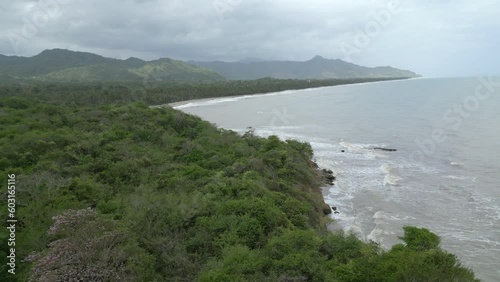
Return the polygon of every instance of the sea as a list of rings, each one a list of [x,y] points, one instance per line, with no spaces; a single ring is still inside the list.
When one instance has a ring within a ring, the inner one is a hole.
[[[330,228],[353,233],[361,239],[374,241],[387,249],[400,242],[403,226],[409,225],[427,228],[440,236],[442,248],[457,255],[462,264],[472,269],[481,281],[500,281],[500,77],[485,76],[472,78],[426,78],[357,84],[289,91],[275,93],[192,101],[175,104],[174,108],[196,115],[221,127],[243,133],[251,127],[257,135],[265,137],[275,135],[283,139],[293,139],[309,142],[314,150],[314,158],[320,167],[333,170],[337,178],[335,185],[324,187],[325,201],[340,213],[331,215],[335,222]],[[373,148],[394,149],[398,151],[377,150]]]

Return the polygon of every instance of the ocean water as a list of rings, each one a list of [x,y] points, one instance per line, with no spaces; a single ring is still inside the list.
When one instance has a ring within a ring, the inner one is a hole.
[[[276,135],[283,139],[291,138],[309,142],[315,151],[315,159],[321,167],[333,170],[337,176],[336,185],[325,188],[325,198],[327,203],[338,208],[341,214],[331,215],[337,221],[333,227],[354,233],[362,239],[376,241],[386,248],[398,242],[404,225],[413,225],[429,228],[442,238],[442,247],[458,256],[463,264],[473,269],[478,277],[484,281],[500,281],[500,77],[476,78],[417,79],[330,87],[200,101],[193,101],[175,106],[180,110],[197,115],[224,128],[231,129],[242,133],[251,125],[260,136]],[[376,151],[374,147],[395,148],[396,152]]]

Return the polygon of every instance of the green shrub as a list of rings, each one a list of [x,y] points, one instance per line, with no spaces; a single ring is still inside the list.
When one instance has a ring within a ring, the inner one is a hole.
[[[424,228],[419,228],[410,226],[403,227],[404,232],[404,236],[399,238],[405,242],[407,247],[413,250],[419,251],[423,251],[438,248],[440,242],[440,238],[435,234]]]

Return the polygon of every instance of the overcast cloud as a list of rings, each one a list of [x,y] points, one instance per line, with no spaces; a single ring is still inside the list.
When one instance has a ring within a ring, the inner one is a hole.
[[[219,60],[232,61],[250,58],[285,60],[307,60],[317,55],[329,58],[349,59],[358,64],[369,66],[389,65],[415,71],[426,76],[471,76],[485,74],[500,74],[500,0],[403,0],[399,1],[381,0],[209,0],[111,0],[107,1],[89,0],[66,0],[14,1],[0,0],[0,53],[8,55],[33,56],[46,49],[60,48],[97,53],[105,56],[124,59],[133,56],[149,60],[161,57],[169,57],[184,60]]]

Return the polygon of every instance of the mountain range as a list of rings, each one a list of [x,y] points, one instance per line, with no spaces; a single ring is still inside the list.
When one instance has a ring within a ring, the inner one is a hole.
[[[143,81],[147,79],[153,79],[161,81],[203,82],[233,80],[250,80],[268,77],[283,79],[318,79],[341,78],[418,77],[414,72],[388,67],[381,67],[371,68],[360,66],[337,59],[332,60],[317,56],[310,60],[304,62],[290,61],[265,61],[253,59],[237,62],[197,62],[193,61],[185,62],[167,58],[163,58],[151,61],[147,61],[132,57],[125,60],[113,59],[90,53],[58,49],[51,49],[32,57],[6,56],[0,54],[0,80],[15,79],[27,79],[45,81],[80,82],[99,81]]]
[[[218,61],[206,62],[200,62],[190,61],[191,64],[213,70],[229,79],[236,80],[240,80],[257,79],[266,77],[270,77],[282,79],[320,79],[343,78],[369,78],[392,77],[415,77],[420,76],[411,71],[394,68],[389,66],[372,68],[368,67],[364,67],[337,59],[327,59],[320,56],[316,56],[310,60],[304,62],[298,61],[271,61],[249,60],[231,63]]]
[[[56,49],[52,50],[46,50],[36,56],[30,57],[4,56],[0,54],[0,77],[4,77],[8,76],[12,78],[31,79],[46,81],[72,81],[76,82],[95,81],[143,81],[146,79],[152,79],[164,81],[221,81],[227,79],[211,70],[191,65],[178,60],[164,58],[152,61],[146,61],[133,57],[125,60],[113,59],[90,53]]]

